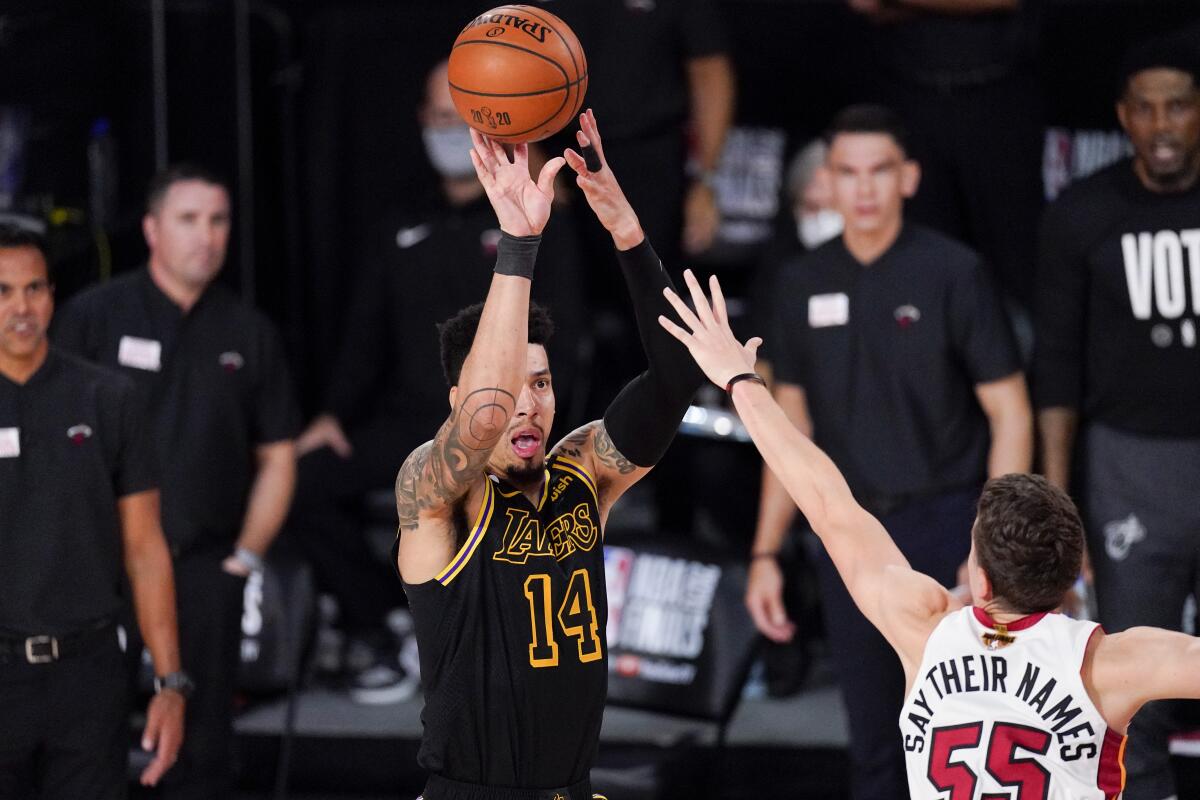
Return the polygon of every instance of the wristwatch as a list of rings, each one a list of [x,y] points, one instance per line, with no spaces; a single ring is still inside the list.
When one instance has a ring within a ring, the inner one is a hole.
[[[189,699],[195,689],[195,684],[186,672],[179,670],[163,676],[154,678],[154,685],[155,695],[165,690],[172,690],[177,692],[185,699]]]

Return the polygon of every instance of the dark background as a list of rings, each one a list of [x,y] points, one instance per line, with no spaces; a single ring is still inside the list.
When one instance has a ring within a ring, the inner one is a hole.
[[[414,116],[427,68],[445,53],[461,25],[482,9],[479,2],[279,0],[273,4],[235,0],[165,0],[168,158],[202,161],[232,178],[237,222],[224,279],[245,292],[283,326],[306,401],[311,401],[337,346],[347,288],[362,260],[360,243],[371,220],[382,208],[420,209],[429,198],[434,176],[424,157]],[[103,274],[136,266],[145,257],[139,227],[142,188],[155,168],[151,25],[153,0],[6,0],[0,7],[0,105],[26,106],[32,119],[21,208],[56,220],[51,232],[61,297]],[[835,0],[722,0],[738,76],[738,123],[782,127],[794,143],[817,134],[837,107],[872,95],[877,69],[867,24]],[[1111,128],[1115,63],[1129,40],[1196,20],[1200,13],[1192,0],[1030,0],[1040,22],[1039,59],[1049,124],[1075,128]],[[103,232],[94,231],[86,215],[88,191],[87,144],[94,119],[112,120],[121,211]],[[238,74],[236,43],[239,15],[248,25],[250,118],[237,116]],[[244,265],[248,198],[253,216],[253,270]],[[239,171],[239,129],[250,140],[252,160]],[[589,31],[577,31],[586,51]]]

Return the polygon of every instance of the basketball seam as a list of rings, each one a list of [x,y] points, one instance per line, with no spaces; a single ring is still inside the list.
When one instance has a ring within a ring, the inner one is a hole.
[[[448,82],[449,86],[454,89],[465,94],[502,98],[529,97],[565,90],[569,90],[569,86],[577,85],[588,78],[585,73],[579,79],[570,82],[565,85],[556,86],[552,88],[531,92],[509,93],[495,93],[472,90],[461,87],[453,83]]]
[[[546,61],[560,71],[564,79],[563,85],[537,93],[542,94],[552,91],[565,90],[564,99],[558,108],[550,115],[533,127],[519,131],[508,132],[500,135],[505,137],[520,136],[536,130],[557,116],[566,107],[570,94],[569,88],[572,83],[563,67],[552,59],[540,53],[518,45],[503,42],[480,40],[471,40],[463,42],[458,42],[453,45],[452,51],[459,47],[471,44],[481,44],[505,47],[524,52]],[[468,92],[467,90],[461,90],[465,93],[475,94],[479,96],[492,96],[503,97],[504,95]]]
[[[580,60],[583,64],[576,63],[575,53],[563,35],[553,26],[546,26],[560,39],[572,60],[572,66],[578,75],[582,66],[583,72],[573,84],[578,85],[587,78],[586,58],[582,51],[582,43],[580,43]],[[549,21],[543,16],[533,7],[524,5],[511,6],[509,7],[519,8],[545,23]],[[573,120],[582,106],[584,92],[580,91],[571,114]]]

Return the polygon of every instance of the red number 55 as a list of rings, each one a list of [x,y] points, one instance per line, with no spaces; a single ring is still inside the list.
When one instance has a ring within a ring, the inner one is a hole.
[[[1037,754],[1046,754],[1052,738],[1048,732],[1029,727],[1005,723],[996,723],[993,728],[987,749],[986,770],[1001,785],[1018,789],[1014,800],[1047,800],[1050,780],[1050,773],[1032,757],[1015,757],[1018,748]],[[979,747],[982,732],[983,722],[965,724],[935,729],[932,736],[928,777],[932,785],[940,791],[950,792],[948,800],[974,800],[979,776],[964,762],[949,763],[955,750]]]

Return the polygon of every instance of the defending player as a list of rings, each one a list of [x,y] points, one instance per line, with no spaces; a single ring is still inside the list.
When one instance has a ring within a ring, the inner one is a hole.
[[[665,292],[689,332],[663,316],[659,322],[687,347],[710,380],[730,391],[737,410],[769,467],[775,472],[822,541],[859,608],[897,651],[906,675],[906,701],[900,720],[912,800],[989,800],[1081,800],[1118,797],[1122,790],[1124,733],[1135,712],[1148,700],[1200,697],[1200,639],[1155,628],[1136,628],[1108,636],[1096,625],[1053,613],[1078,574],[1084,545],[1082,525],[1071,499],[1039,476],[1012,474],[988,481],[980,499],[968,565],[974,606],[965,606],[933,579],[912,570],[879,522],[858,505],[834,463],[792,425],[753,371],[758,338],[740,346],[729,328],[719,282],[711,278],[711,306],[691,272],[684,273],[697,310],[694,314],[672,292]]]
[[[419,763],[430,772],[425,799],[578,800],[591,797],[588,775],[595,757],[607,686],[606,599],[601,531],[612,504],[656,462],[668,446],[691,397],[704,379],[684,349],[655,324],[659,314],[669,310],[661,292],[670,283],[609,168],[589,171],[578,152],[565,154],[591,207],[612,236],[631,295],[650,366],[616,397],[603,419],[577,429],[546,456],[545,441],[553,423],[554,396],[544,343],[550,331],[546,313],[528,302],[538,235],[548,220],[554,175],[564,159],[550,160],[534,185],[528,174],[526,146],[517,145],[511,163],[499,146],[474,134],[473,163],[504,231],[487,302],[464,310],[441,327],[442,358],[450,388],[451,414],[434,439],[413,452],[400,470],[396,490],[400,528],[396,559],[416,624],[426,705]],[[591,112],[581,116],[580,145],[604,154]]]

